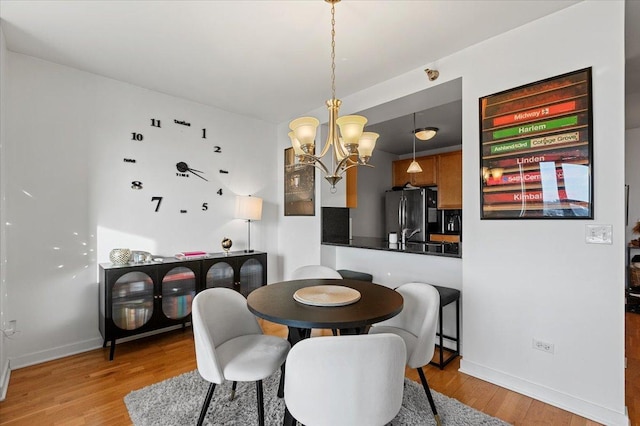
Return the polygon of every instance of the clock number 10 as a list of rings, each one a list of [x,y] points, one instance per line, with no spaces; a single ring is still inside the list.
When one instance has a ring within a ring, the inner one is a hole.
[[[143,140],[143,135],[141,133],[133,132],[132,133],[132,140],[141,141]]]

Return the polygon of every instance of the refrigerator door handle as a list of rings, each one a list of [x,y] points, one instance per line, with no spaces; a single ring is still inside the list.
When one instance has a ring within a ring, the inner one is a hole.
[[[399,200],[398,207],[398,226],[401,231],[402,228],[402,215],[403,197],[401,196]]]

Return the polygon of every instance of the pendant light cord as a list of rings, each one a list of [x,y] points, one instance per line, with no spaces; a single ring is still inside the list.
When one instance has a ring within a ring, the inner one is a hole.
[[[415,163],[415,141],[416,137],[415,133],[416,125],[416,115],[414,111],[413,118],[413,129],[414,129],[412,133],[413,133],[413,160]]]
[[[332,3],[331,8],[331,65],[332,99],[335,99],[335,93],[336,89],[335,80],[335,3]]]

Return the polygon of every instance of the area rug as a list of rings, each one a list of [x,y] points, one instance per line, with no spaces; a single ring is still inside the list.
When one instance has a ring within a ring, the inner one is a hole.
[[[167,425],[195,425],[209,385],[195,370],[130,393],[124,398],[131,420],[135,426]],[[204,424],[209,425],[257,425],[257,416],[255,383],[238,383],[236,397],[233,401],[229,401],[231,382],[216,387]],[[436,425],[422,385],[406,378],[402,408],[390,425]],[[433,396],[443,425],[454,425],[458,426],[473,425],[503,426],[508,424],[485,414],[432,390]],[[264,381],[265,425],[282,425],[284,413],[284,400],[276,397],[279,376],[279,372]]]

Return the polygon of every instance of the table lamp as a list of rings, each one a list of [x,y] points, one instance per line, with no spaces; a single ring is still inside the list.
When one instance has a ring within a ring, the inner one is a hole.
[[[236,196],[235,217],[239,219],[243,219],[247,221],[248,237],[247,249],[243,252],[249,253],[253,252],[250,245],[250,225],[251,221],[261,220],[262,208],[262,199],[258,197],[246,196]]]

